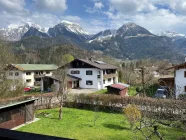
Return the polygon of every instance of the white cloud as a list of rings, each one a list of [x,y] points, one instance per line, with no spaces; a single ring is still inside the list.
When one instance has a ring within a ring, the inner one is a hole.
[[[105,6],[101,3],[103,2],[95,2],[94,5],[95,8],[100,9],[104,7]]]
[[[135,14],[137,12],[149,12],[156,9],[156,8],[153,4],[148,1],[150,0],[139,0],[141,1],[137,0],[110,0],[111,5],[115,7],[115,9],[116,9],[122,13],[125,14]]]
[[[36,4],[34,4],[37,10],[40,11],[46,12],[51,13],[49,12],[56,13],[63,13],[67,8],[66,0],[35,0],[34,3]]]
[[[0,0],[0,12],[6,13],[17,14],[21,14],[27,12],[27,11],[25,8],[24,10],[25,2],[24,0]]]
[[[74,22],[78,22],[82,19],[80,17],[76,16],[66,15],[68,16],[62,16],[61,19],[70,20],[68,21]]]

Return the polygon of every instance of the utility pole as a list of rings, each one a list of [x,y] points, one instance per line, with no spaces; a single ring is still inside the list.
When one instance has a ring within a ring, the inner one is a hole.
[[[146,96],[145,92],[145,88],[144,75],[144,67],[141,67],[140,69],[142,81],[142,85],[143,89],[142,88],[143,96]]]
[[[144,76],[144,67],[141,68],[142,80],[143,92],[143,96],[147,96],[145,94],[145,90],[144,87],[145,89]]]
[[[133,70],[141,72],[141,81],[143,89],[142,90],[143,94],[141,95],[146,96],[145,91],[145,86],[144,73],[144,67],[140,67],[139,69],[135,69]]]

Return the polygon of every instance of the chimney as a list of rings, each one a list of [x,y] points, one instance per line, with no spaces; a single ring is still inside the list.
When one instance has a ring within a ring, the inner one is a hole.
[[[93,62],[93,58],[91,57],[90,56],[89,61]]]

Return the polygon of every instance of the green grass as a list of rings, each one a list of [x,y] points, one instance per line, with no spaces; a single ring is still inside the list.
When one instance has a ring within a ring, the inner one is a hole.
[[[136,94],[136,86],[131,86],[128,88],[128,92],[129,96],[135,96]]]
[[[22,131],[42,134],[62,137],[71,138],[82,140],[128,140],[133,139],[142,140],[144,139],[140,133],[135,134],[130,130],[130,126],[128,122],[125,117],[121,114],[117,114],[100,112],[96,112],[84,110],[77,109],[63,108],[63,120],[58,120],[58,109],[44,110],[37,111],[37,113],[42,112],[48,113],[50,114],[48,118],[43,116],[41,116],[41,120],[38,121],[28,125],[22,127],[18,129],[18,131]],[[160,126],[160,132],[164,137],[165,140],[175,140],[177,137],[186,136],[186,134],[180,130],[179,129],[169,128],[171,127]],[[94,118],[98,118],[96,122],[96,124],[94,127]],[[155,140],[158,138],[156,137],[153,139]]]
[[[107,89],[102,89],[100,90],[99,90],[93,93],[94,94],[103,94],[107,93]]]

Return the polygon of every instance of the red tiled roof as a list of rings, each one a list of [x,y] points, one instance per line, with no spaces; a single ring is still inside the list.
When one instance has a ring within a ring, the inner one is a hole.
[[[120,84],[113,84],[108,86],[122,90],[128,87],[125,86]]]

